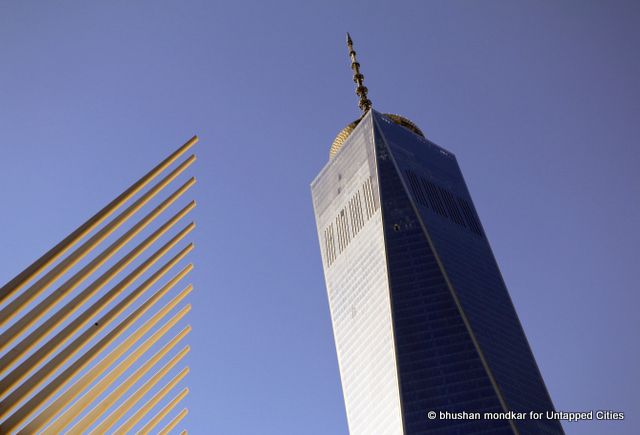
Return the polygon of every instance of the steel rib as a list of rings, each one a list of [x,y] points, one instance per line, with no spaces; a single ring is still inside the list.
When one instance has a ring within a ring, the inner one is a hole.
[[[120,294],[130,284],[123,281],[112,289],[54,336],[36,351],[16,367],[0,381],[1,396],[23,379],[42,361],[58,349],[96,314],[100,312],[107,304]],[[194,245],[190,244],[173,257],[150,277],[130,293],[104,315],[88,330],[73,341],[74,349],[79,350],[83,345],[104,328],[115,318],[161,278],[193,249]],[[180,232],[134,272],[136,275],[141,274],[183,238],[196,226],[192,223]],[[188,270],[184,270],[181,277],[187,274]],[[4,356],[0,363],[5,361]]]
[[[92,434],[103,434],[109,429],[121,418],[152,388],[176,365],[189,350],[188,345],[181,353],[177,355],[149,380],[126,400],[90,433]],[[144,404],[126,421],[113,433],[128,433],[146,414],[151,409],[189,373],[189,368],[187,366],[171,380],[149,400]]]
[[[19,343],[0,359],[0,371],[4,372],[10,364],[39,343],[47,334],[80,308],[84,303],[104,286],[118,273],[131,263],[151,245],[168,231],[182,218],[196,206],[193,201],[177,213],[126,255],[81,292],[74,297],[44,322],[25,337]],[[17,322],[0,335],[0,341],[9,343],[19,337],[21,324]],[[125,288],[152,265],[151,263],[146,266],[137,268],[123,280],[127,283],[121,289]],[[160,248],[165,252],[169,250],[165,248]],[[94,315],[100,311],[93,311]],[[158,259],[158,256],[152,258]]]
[[[29,303],[49,287],[52,282],[58,278],[79,261],[98,244],[107,237],[128,219],[131,215],[137,211],[189,166],[196,159],[193,155],[176,168],[119,215],[48,272],[30,287],[6,305],[0,312],[0,326],[2,326],[15,316]],[[195,182],[192,178],[187,184]],[[67,282],[80,274],[79,272]]]
[[[58,434],[67,426],[88,406],[103,393],[156,343],[185,315],[188,310],[183,315],[179,313],[147,339],[124,359],[120,362],[62,413],[52,424],[47,427],[45,433]],[[45,412],[38,416],[38,419],[45,420],[46,416],[51,419],[97,378],[100,374],[93,377],[88,374],[76,382],[77,388],[72,387],[64,394],[64,398],[57,399],[52,405],[48,406]],[[143,367],[148,363],[153,363],[147,369],[153,365],[190,332],[191,327],[187,326],[175,337],[157,353],[147,360]],[[126,385],[126,381],[119,385]],[[116,358],[111,361],[116,362]]]
[[[173,279],[164,286],[136,310],[101,339],[65,370],[53,381],[49,383],[23,406],[34,408],[38,397],[46,399],[60,388],[59,382],[61,378],[69,378],[86,366],[105,348],[123,333],[127,328],[147,311],[165,294],[177,283],[179,279]],[[3,418],[13,409],[30,393],[41,384],[58,368],[80,349],[74,347],[77,340],[74,340],[62,351],[44,365],[29,378],[0,402],[0,418]],[[158,322],[160,313],[166,313],[191,291],[192,286],[190,285],[151,318]],[[0,426],[0,431],[2,433],[4,422]],[[184,270],[189,270],[193,267],[189,265]]]
[[[127,412],[139,401],[141,397],[145,394],[176,365],[189,352],[190,347],[186,346],[152,376],[139,388],[134,392],[125,400],[97,426],[92,432],[100,434],[105,433]],[[93,423],[104,414],[113,403],[110,399],[106,399],[97,405],[79,422],[71,429],[71,432],[81,432],[86,431],[89,427]],[[123,391],[115,400],[117,400],[127,392]]]
[[[189,390],[188,388],[185,388],[176,396],[151,419],[137,434],[149,434],[172,409],[183,399],[188,394]]]
[[[18,335],[34,324],[39,319],[52,309],[55,304],[67,294],[79,285],[91,274],[114,255],[127,243],[138,234],[152,222],[165,210],[176,201],[195,183],[195,179],[191,178],[139,221],[126,232],[57,289],[47,296],[26,314],[13,324],[6,332]],[[0,350],[4,349],[7,343],[0,342]],[[11,303],[6,308],[11,308]]]
[[[26,283],[51,264],[86,235],[99,225],[115,211],[179,158],[195,144],[198,140],[198,136],[193,136],[192,138],[150,171],[132,185],[115,199],[70,234],[6,284],[0,290],[0,303],[22,288]]]
[[[163,318],[191,291],[190,286],[181,293],[123,341],[116,346],[111,352],[88,370],[83,376],[60,395],[37,416],[21,429],[19,433],[31,434],[49,422],[59,410],[59,406],[66,403],[82,391],[86,386],[83,382],[89,379],[94,379],[101,374],[116,360],[120,357],[145,334],[150,330]],[[10,431],[25,423],[28,418],[32,415],[49,399],[69,382],[88,362],[83,358],[79,358],[52,381],[32,397],[21,407],[0,425],[0,432]],[[190,311],[190,304],[183,308],[168,322],[173,325]]]
[[[158,432],[158,435],[168,435],[170,432],[172,430],[181,422],[188,413],[188,410],[189,409],[185,408],[175,417],[163,428]]]

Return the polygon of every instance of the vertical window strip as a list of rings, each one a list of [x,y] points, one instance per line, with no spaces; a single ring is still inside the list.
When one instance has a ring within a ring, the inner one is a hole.
[[[338,244],[338,252],[342,252],[343,248],[343,239],[342,232],[339,220],[339,216],[337,217],[336,218],[336,225]]]
[[[357,192],[353,198],[355,215],[356,217],[356,221],[359,229],[358,231],[362,230],[362,226],[360,218],[360,210]]]
[[[357,193],[356,195],[355,193],[352,200],[352,204],[354,216],[354,224],[357,229],[358,233],[362,228],[362,227],[360,223],[360,219],[358,211]]]
[[[331,265],[330,264],[329,254],[328,245],[327,230],[325,227],[324,234],[324,251],[326,255],[325,256],[327,259],[327,266]]]
[[[367,213],[368,209],[367,211],[366,197],[365,188],[363,184],[362,189],[365,203],[364,204],[365,213]],[[368,215],[367,218],[368,220]],[[360,193],[360,190],[359,191]]]
[[[331,265],[331,261],[329,244],[328,233],[328,229],[327,227],[324,231],[324,239],[325,255],[327,263],[327,267]]]
[[[360,202],[360,191],[357,191],[354,197],[356,208],[356,212],[358,216],[358,223],[360,226],[361,230],[364,226],[364,222],[362,219],[362,202]]]
[[[423,185],[420,181],[416,175],[415,180],[416,184],[419,192],[423,200],[425,207],[429,208],[427,197],[427,194]]]
[[[354,235],[358,233],[359,232],[361,228],[357,211],[357,206],[356,202],[357,198],[355,193],[350,200],[350,205],[351,219]]]
[[[339,252],[343,250],[340,247],[340,227],[338,227],[338,223],[336,219],[336,231],[338,242],[338,250]],[[337,217],[336,218],[337,220]]]
[[[467,210],[465,206],[465,202],[462,198],[458,198],[458,203],[459,203],[466,221],[467,221],[468,226],[475,232],[475,228],[468,210]]]
[[[441,214],[437,203],[433,193],[431,190],[429,184],[431,184],[422,177],[420,177],[421,184],[423,184],[423,186],[429,201],[430,202],[433,209],[435,213]]]
[[[469,216],[477,233],[481,235],[482,234],[481,230],[480,225],[473,210],[469,204],[465,201]]]
[[[370,219],[372,215],[372,209],[370,201],[370,195],[368,189],[368,184],[366,181],[363,185],[363,189],[365,200],[366,209],[367,215],[367,219]]]
[[[353,204],[353,200],[349,199],[347,203],[348,210],[348,214],[351,222],[351,227],[353,231],[354,237],[356,233],[357,235],[357,227],[354,220]]]
[[[458,201],[460,204],[467,222],[472,230],[479,235],[483,235],[482,234],[479,223],[476,218],[469,204],[466,200],[462,198],[458,198]]]
[[[480,226],[475,214],[471,208],[469,204],[467,204],[467,209],[469,210],[469,214],[470,216],[477,233],[480,234],[481,234]]]
[[[358,213],[360,221],[361,228],[364,227],[364,218],[362,209],[362,205],[360,191],[358,191],[356,195],[357,199],[357,205]]]
[[[442,215],[446,217],[448,217],[449,216],[447,212],[446,208],[444,204],[444,200],[440,194],[440,193],[436,185],[432,183],[429,184],[431,184],[431,188],[435,197]]]
[[[342,222],[341,216],[339,214],[338,217],[338,223],[340,230],[341,247],[340,251],[343,252],[346,247],[346,239]]]
[[[368,202],[367,187],[365,182],[363,185],[363,192],[365,203],[365,207],[367,216],[367,220],[370,219],[369,203]]]
[[[438,186],[438,190],[443,198],[448,212],[452,220],[458,225],[465,226],[464,220],[463,220],[459,210],[451,193],[447,190]]]
[[[328,229],[329,245],[329,250],[331,258],[331,263],[332,263],[336,260],[335,244],[333,226],[331,223]]]
[[[334,234],[333,223],[331,223],[329,227],[329,235],[331,248],[332,262],[337,258],[335,246],[335,239]]]
[[[338,224],[340,228],[341,242],[341,253],[346,247],[346,237],[343,224],[342,215],[338,213]]]
[[[416,200],[420,205],[427,206],[425,198],[420,185],[415,174],[412,171],[408,170],[406,172],[410,185],[413,195]]]
[[[355,237],[364,226],[366,222],[374,215],[378,208],[373,189],[373,180],[371,176],[362,184],[362,193],[359,189],[340,211],[335,219],[335,225],[336,229],[334,234],[333,223],[330,224],[325,231],[325,249],[327,253],[327,261],[330,266],[338,255],[344,251],[350,242],[352,237]],[[336,238],[337,240],[337,250],[336,247]]]
[[[448,217],[443,204],[442,200],[439,195],[438,191],[433,183],[421,177],[421,181],[425,188],[430,201],[435,211],[439,214],[445,217]]]
[[[409,169],[405,169],[405,173],[408,181],[409,187],[417,203],[431,209],[436,213],[448,218],[454,223],[463,227],[468,228],[473,232],[482,236],[481,228],[478,220],[470,205],[465,199],[455,196],[447,189],[438,185],[419,175]],[[365,184],[365,188],[372,188],[371,177]],[[365,200],[367,199],[365,190]]]
[[[351,238],[351,234],[350,234],[348,222],[347,217],[346,206],[341,212],[342,221],[344,229],[345,237],[345,248],[349,243]]]
[[[426,207],[427,205],[427,201],[422,186],[417,178],[415,174],[412,174],[413,182],[415,186],[416,194],[418,198],[418,200],[422,205]]]
[[[373,205],[373,213],[374,213],[378,210],[379,206],[377,200],[376,202],[376,197],[373,184],[372,177],[370,176],[368,180],[370,190],[371,194],[371,201]]]
[[[413,179],[414,174],[410,171],[405,169],[405,173],[409,182],[412,193],[417,202],[420,203],[420,199],[417,194],[417,190],[414,181],[414,177]]]

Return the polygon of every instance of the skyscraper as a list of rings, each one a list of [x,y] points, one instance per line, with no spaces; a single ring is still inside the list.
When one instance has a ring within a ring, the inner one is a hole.
[[[397,115],[383,114],[372,109],[349,35],[347,39],[362,116],[339,133],[330,150],[330,160],[311,184],[311,188],[350,434],[515,433],[563,433],[559,420],[530,417],[530,411],[552,411],[553,405],[523,331],[454,155],[425,138],[412,122]],[[461,413],[479,413],[480,418],[461,418]],[[508,413],[527,413],[524,419]],[[484,413],[491,413],[496,419],[486,419]]]

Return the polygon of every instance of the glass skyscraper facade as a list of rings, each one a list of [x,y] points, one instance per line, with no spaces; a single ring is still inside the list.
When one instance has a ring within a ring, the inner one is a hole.
[[[558,420],[538,419],[482,419],[428,418],[427,411],[469,412],[542,412],[554,409],[504,283],[454,155],[398,123],[398,119],[369,109],[312,183],[312,193],[350,434],[407,434],[490,433],[548,434],[564,433]]]

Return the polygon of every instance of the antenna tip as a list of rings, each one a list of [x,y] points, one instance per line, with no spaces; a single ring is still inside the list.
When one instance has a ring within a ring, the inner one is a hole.
[[[352,44],[352,40],[350,36],[349,32],[346,33],[346,38],[347,44]]]

